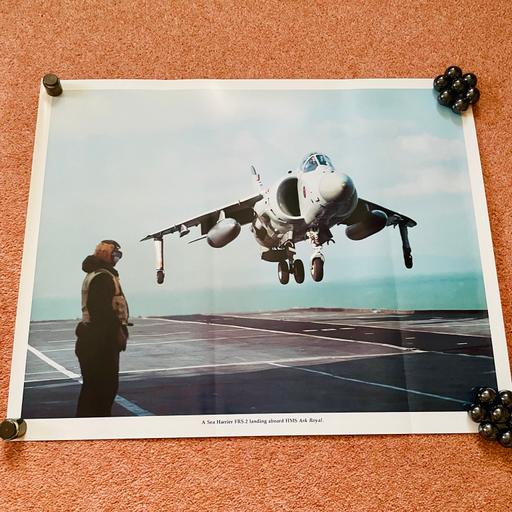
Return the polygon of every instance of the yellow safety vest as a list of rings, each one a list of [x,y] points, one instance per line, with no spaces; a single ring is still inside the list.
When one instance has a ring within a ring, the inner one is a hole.
[[[82,320],[85,324],[90,322],[90,314],[87,308],[87,303],[90,284],[95,277],[100,274],[107,274],[112,277],[115,289],[114,295],[112,301],[112,307],[122,326],[123,325],[129,325],[129,310],[127,302],[122,290],[119,277],[113,274],[105,268],[100,268],[92,272],[88,273],[83,282],[81,294],[82,300],[81,304],[82,314]]]

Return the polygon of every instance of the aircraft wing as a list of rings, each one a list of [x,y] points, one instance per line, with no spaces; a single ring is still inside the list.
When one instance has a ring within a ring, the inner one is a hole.
[[[364,219],[368,212],[374,210],[379,210],[384,212],[388,217],[387,225],[390,226],[403,225],[411,228],[417,225],[416,221],[402,214],[361,198],[359,198],[356,208],[352,214],[347,218],[346,218],[337,223],[349,225],[359,222]]]
[[[262,197],[261,193],[253,196],[243,199],[231,204],[215,209],[193,218],[182,221],[160,231],[148,235],[141,240],[142,241],[153,239],[160,239],[165,235],[177,232],[181,233],[181,236],[188,233],[189,228],[200,225],[201,227],[201,235],[206,235],[211,228],[217,223],[222,212],[226,218],[233,218],[242,225],[250,223],[254,217],[253,207]]]

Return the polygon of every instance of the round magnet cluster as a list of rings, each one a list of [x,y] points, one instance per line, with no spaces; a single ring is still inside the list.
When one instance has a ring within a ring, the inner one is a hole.
[[[441,105],[451,108],[454,113],[461,114],[467,110],[470,104],[474,104],[480,99],[480,91],[476,86],[477,82],[477,78],[475,74],[471,73],[463,73],[460,67],[456,66],[450,66],[445,70],[444,74],[437,76],[434,80],[433,85],[435,90],[439,92],[437,99]]]
[[[477,388],[474,395],[474,399],[468,410],[469,416],[474,422],[479,423],[479,433],[485,439],[491,441],[498,440],[501,445],[507,448],[512,448],[512,391],[508,390],[498,391],[489,387]]]

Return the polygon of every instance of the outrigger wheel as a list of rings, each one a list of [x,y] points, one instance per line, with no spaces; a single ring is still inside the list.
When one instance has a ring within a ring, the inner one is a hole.
[[[324,274],[324,262],[321,258],[317,257],[312,260],[311,265],[311,275],[314,281],[318,282],[322,281]]]
[[[278,267],[278,275],[280,283],[284,285],[289,283],[289,278],[290,270],[287,262],[283,260],[279,262]]]
[[[411,269],[413,266],[413,259],[410,245],[408,237],[407,226],[405,223],[401,223],[399,226],[402,243],[403,254],[405,266],[407,269]]]
[[[411,269],[413,266],[413,259],[410,248],[403,248],[403,253],[405,266],[407,269]]]
[[[159,284],[163,284],[165,275],[163,270],[157,270],[157,283]]]

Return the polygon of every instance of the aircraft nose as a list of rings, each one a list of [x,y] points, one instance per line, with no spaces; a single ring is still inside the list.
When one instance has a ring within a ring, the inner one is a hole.
[[[325,174],[321,179],[319,186],[319,193],[326,202],[332,202],[340,200],[344,194],[348,193],[352,187],[351,180],[347,175],[335,173]]]

